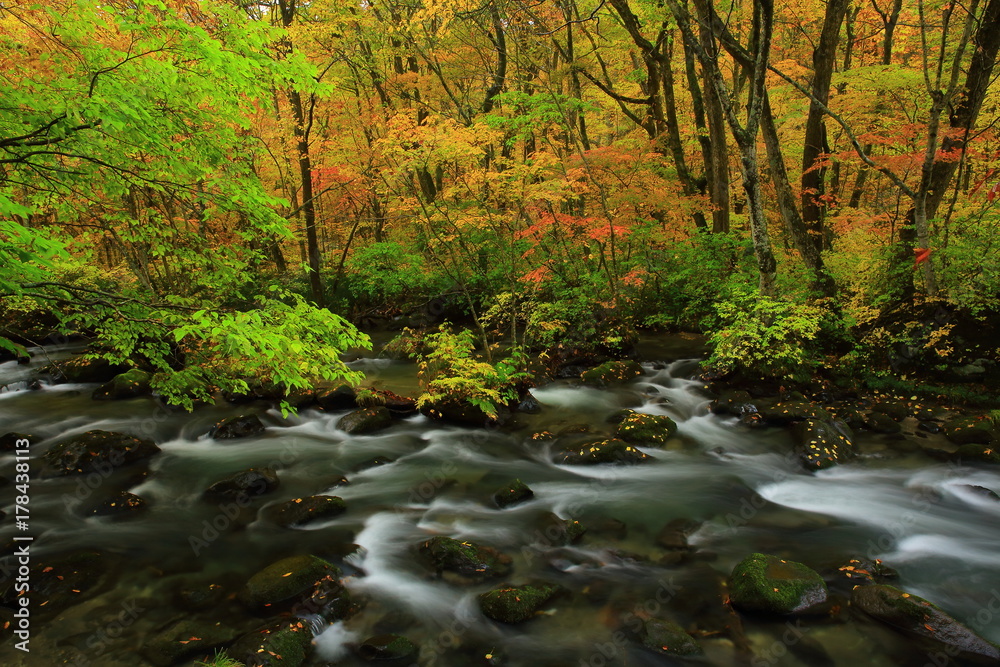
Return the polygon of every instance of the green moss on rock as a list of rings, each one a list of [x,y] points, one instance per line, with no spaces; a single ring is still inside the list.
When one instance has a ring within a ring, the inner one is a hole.
[[[132,369],[115,377],[93,391],[92,396],[93,400],[122,400],[151,394],[151,373],[138,369]]]
[[[848,461],[854,457],[853,433],[845,423],[838,420],[822,420],[808,419],[799,423],[794,430],[797,441],[797,451],[806,470],[821,470]]]
[[[677,624],[668,620],[652,618],[645,621],[643,631],[642,644],[646,647],[662,654],[682,657],[697,656],[703,653],[702,647]]]
[[[792,614],[825,601],[827,597],[827,588],[825,582],[815,571],[798,562],[786,561],[770,555],[755,553],[747,557],[735,567],[729,579],[730,599],[733,606],[748,612],[760,612],[778,614]]]
[[[263,569],[252,576],[239,594],[240,601],[248,607],[256,609],[291,599],[310,591],[318,581],[329,575],[337,577],[340,573],[338,568],[316,556],[303,555],[283,559]]]
[[[346,502],[338,496],[320,495],[306,497],[292,499],[270,509],[268,514],[276,524],[285,527],[294,527],[304,525],[312,521],[336,517],[346,511]]]
[[[231,657],[245,664],[257,667],[300,667],[305,661],[312,649],[312,634],[307,623],[300,620],[285,621],[258,629],[239,639],[229,651]]]
[[[538,609],[554,596],[560,590],[558,586],[545,584],[514,586],[506,583],[480,595],[478,599],[481,610],[489,618],[499,622],[511,624],[522,622],[534,616]]]
[[[1000,463],[1000,449],[989,446],[977,444],[967,444],[959,447],[953,455],[953,458],[963,462],[967,461],[991,463]]]
[[[633,379],[641,375],[643,371],[642,367],[635,361],[609,361],[589,370],[582,372],[580,378],[584,383],[600,387],[618,383],[622,383]]]
[[[450,572],[478,580],[487,578],[505,576],[510,572],[512,559],[494,548],[443,536],[435,536],[421,545],[419,551],[439,573]]]
[[[564,464],[578,465],[583,464],[622,464],[643,462],[652,458],[620,439],[609,439],[592,443],[562,455],[560,462]]]
[[[520,479],[516,479],[496,490],[492,496],[493,501],[498,507],[503,508],[530,500],[534,497],[534,492],[525,484]]]
[[[387,661],[400,660],[413,657],[417,654],[417,647],[413,642],[404,636],[392,634],[385,634],[368,638],[358,646],[358,653],[364,659],[370,661]]]
[[[677,432],[677,425],[669,416],[645,414],[629,411],[618,424],[616,436],[624,441],[637,444],[658,445],[665,444],[667,440]]]

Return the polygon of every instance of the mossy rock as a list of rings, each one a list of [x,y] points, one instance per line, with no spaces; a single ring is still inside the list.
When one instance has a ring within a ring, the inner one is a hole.
[[[152,391],[151,386],[152,374],[139,369],[133,369],[118,375],[92,392],[92,400],[121,400],[150,395]]]
[[[434,569],[440,573],[449,572],[476,580],[506,576],[511,570],[512,558],[493,548],[444,536],[435,536],[419,546],[420,553],[428,559]]]
[[[230,643],[245,632],[246,628],[236,628],[224,625],[220,622],[210,622],[206,620],[185,619],[174,624],[165,630],[146,640],[139,653],[156,667],[167,667],[183,660],[190,659],[212,652],[221,647]]]
[[[58,475],[83,474],[97,471],[104,475],[113,470],[153,456],[160,452],[160,448],[149,439],[141,439],[124,433],[93,430],[70,438],[51,447],[42,457],[52,473]]]
[[[643,374],[643,368],[635,361],[628,360],[626,361],[609,361],[581,373],[579,378],[586,384],[599,387],[627,382]]]
[[[589,444],[562,455],[560,463],[574,465],[611,464],[628,464],[644,462],[652,458],[621,439],[608,439]]]
[[[785,615],[799,612],[825,601],[827,597],[827,587],[822,578],[814,571],[801,563],[783,560],[771,555],[755,553],[747,557],[735,567],[729,579],[730,599],[734,607],[747,612],[760,612]]]
[[[415,657],[418,650],[415,644],[404,636],[392,634],[384,634],[371,637],[363,641],[358,647],[358,655],[368,661],[399,661]]]
[[[265,431],[265,427],[257,414],[246,414],[224,419],[217,423],[212,431],[212,438],[219,440],[245,438],[257,435]]]
[[[682,627],[671,621],[658,618],[650,618],[643,624],[642,642],[643,646],[656,652],[671,656],[686,657],[703,655],[703,649]]]
[[[300,620],[291,620],[269,625],[258,629],[240,638],[227,652],[230,657],[246,665],[257,667],[300,667],[309,656],[312,650],[312,633],[307,623]]]
[[[872,405],[871,412],[885,414],[896,421],[900,421],[912,415],[912,409],[905,402],[897,400],[886,400],[879,401]]]
[[[251,609],[257,609],[292,599],[310,591],[319,581],[328,576],[339,576],[340,572],[337,567],[315,556],[309,555],[301,555],[283,559],[270,565],[252,576],[239,593],[239,601]]]
[[[480,408],[464,400],[449,399],[425,403],[420,408],[420,413],[429,418],[462,426],[477,427],[490,426],[508,420],[510,416],[506,409],[498,409],[496,418],[491,417]]]
[[[238,472],[211,485],[204,493],[204,497],[209,500],[246,498],[266,494],[278,488],[280,482],[274,468],[265,467],[263,468],[252,468]]]
[[[985,417],[967,417],[953,420],[946,425],[945,430],[946,437],[954,444],[963,445],[973,444],[988,445],[993,444],[997,435],[996,428],[992,421]]]
[[[358,407],[357,400],[357,395],[355,389],[348,385],[342,385],[335,388],[325,387],[318,389],[316,393],[316,401],[321,409],[327,411],[351,410]]]
[[[559,586],[546,584],[513,586],[509,584],[503,584],[478,596],[479,605],[484,615],[493,620],[504,623],[511,624],[519,623],[532,618],[543,605],[559,592]]]
[[[761,402],[759,412],[760,418],[769,425],[778,426],[784,426],[799,421],[803,421],[807,419],[829,419],[831,415],[823,408],[804,400],[780,400],[770,404]]]
[[[864,417],[864,424],[866,428],[876,433],[887,434],[896,434],[902,432],[902,426],[888,415],[878,412],[873,412]]]
[[[551,512],[545,512],[532,524],[533,532],[533,543],[544,547],[561,546],[578,542],[586,532],[585,526],[575,519],[563,519]]]
[[[981,637],[930,602],[918,596],[910,594],[892,586],[876,584],[855,587],[851,596],[851,606],[906,635],[920,638],[945,647],[948,655],[980,661],[989,661],[993,664],[1000,660],[1000,648]]]
[[[838,573],[848,581],[854,584],[878,583],[883,580],[898,578],[898,572],[882,563],[880,559],[859,559],[855,558],[849,560],[845,565],[837,568]]]
[[[388,409],[384,406],[374,406],[376,407],[363,408],[353,411],[345,415],[338,420],[337,427],[349,434],[356,435],[369,433],[387,428],[392,425],[392,418]]]
[[[114,364],[102,358],[94,359],[81,355],[53,363],[43,368],[42,372],[48,372],[55,383],[107,383],[120,374],[129,372],[129,366],[122,364]]]
[[[618,424],[616,436],[624,441],[635,444],[658,445],[664,445],[677,431],[677,425],[670,417],[663,415],[653,415],[629,411]]]
[[[966,444],[959,447],[953,454],[953,458],[961,462],[973,462],[1000,463],[1000,449],[995,447],[978,444]]]
[[[752,407],[752,412],[757,412],[758,408],[754,402],[754,400],[748,392],[741,390],[728,390],[721,393],[710,405],[710,410],[715,414],[726,414],[734,416],[741,416],[748,406]]]
[[[320,495],[306,497],[289,500],[268,510],[268,516],[277,524],[283,527],[296,527],[304,525],[312,521],[336,517],[346,511],[346,504],[343,499],[337,496]]]
[[[492,498],[495,504],[502,509],[520,503],[526,502],[534,497],[534,492],[525,484],[519,479],[515,479],[502,487],[492,494]]]
[[[856,454],[853,442],[853,434],[846,423],[836,420],[820,420],[808,419],[797,424],[793,431],[797,441],[796,449],[806,470],[821,470],[851,460]]]

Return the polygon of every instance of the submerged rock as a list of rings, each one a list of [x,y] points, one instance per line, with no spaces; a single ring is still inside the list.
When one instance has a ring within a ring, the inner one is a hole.
[[[304,525],[312,521],[316,520],[336,517],[346,511],[346,503],[339,496],[319,495],[293,499],[269,509],[268,514],[275,523],[284,527],[295,527]]]
[[[246,630],[225,625],[221,622],[210,622],[206,620],[183,619],[165,630],[146,640],[139,653],[156,667],[167,667],[186,659],[192,659],[213,651],[231,642]]]
[[[851,594],[851,606],[906,635],[920,638],[942,646],[949,655],[966,659],[982,660],[994,663],[1000,660],[1000,648],[980,636],[925,599],[905,592],[892,586],[878,584],[856,587]]]
[[[572,465],[609,463],[614,464],[623,464],[644,462],[652,458],[620,439],[609,439],[586,445],[577,450],[563,454],[559,463]]]
[[[497,490],[492,496],[494,503],[501,509],[530,500],[534,497],[534,492],[525,484],[520,479],[516,479]]]
[[[796,425],[795,434],[797,442],[796,449],[807,470],[821,470],[852,459],[856,454],[853,442],[853,434],[847,424],[838,420],[818,420],[808,419]]]
[[[512,558],[494,548],[443,536],[436,536],[420,544],[419,551],[438,573],[451,572],[474,580],[478,580],[506,576],[511,570]]]
[[[352,435],[364,434],[384,429],[392,425],[392,418],[388,409],[384,406],[374,406],[376,407],[362,408],[351,412],[338,419],[337,427]]]
[[[262,495],[276,489],[279,484],[279,479],[273,468],[267,467],[263,468],[252,468],[236,473],[213,484],[205,492],[205,498],[210,499],[222,499],[244,498]]]
[[[643,374],[643,369],[637,362],[629,360],[627,361],[609,361],[581,373],[580,378],[585,384],[602,387],[612,384],[627,382]]]
[[[645,647],[662,654],[681,657],[698,656],[703,654],[703,650],[699,644],[677,624],[668,620],[657,618],[650,618],[643,624],[642,643]]]
[[[313,636],[308,624],[300,619],[280,622],[259,628],[237,640],[227,651],[229,656],[245,665],[256,667],[300,667],[311,654]]]
[[[116,518],[124,518],[137,515],[148,507],[148,502],[143,498],[130,492],[122,491],[105,500],[91,510],[91,515],[102,516],[108,516]]]
[[[313,589],[319,581],[328,576],[339,577],[340,572],[337,567],[315,556],[303,555],[282,559],[259,571],[250,578],[238,595],[240,602],[253,610],[288,600],[304,594]]]
[[[28,578],[30,582],[31,618],[55,616],[64,610],[88,599],[101,590],[110,567],[108,556],[99,552],[82,550],[74,552],[36,557],[32,564]],[[11,576],[5,581],[0,581],[0,604],[13,609],[19,608],[15,577]],[[10,572],[16,572],[18,568],[13,555],[4,563],[11,566]]]
[[[522,622],[534,616],[538,610],[560,590],[558,586],[545,584],[513,586],[509,584],[503,584],[493,589],[480,595],[478,599],[480,608],[486,617],[499,622],[511,624]]]
[[[733,606],[747,612],[760,612],[786,615],[802,611],[825,601],[827,597],[827,587],[822,578],[814,571],[801,563],[783,560],[771,555],[753,553],[738,564],[729,577],[730,599]]]
[[[257,414],[246,414],[225,419],[217,423],[212,432],[212,437],[217,440],[226,439],[235,439],[249,437],[262,433],[266,429]]]
[[[408,659],[416,656],[417,648],[415,644],[404,636],[392,634],[386,634],[370,637],[358,646],[358,654],[364,659],[370,661],[387,661]]]
[[[49,449],[42,457],[54,474],[59,475],[81,474],[95,471],[105,475],[116,469],[150,457],[160,452],[160,448],[151,440],[138,438],[124,433],[93,430],[60,442]]]
[[[118,375],[92,392],[92,400],[121,400],[143,396],[150,395],[152,391],[151,386],[152,374],[139,369],[133,369]]]
[[[616,436],[629,443],[656,446],[665,444],[667,440],[677,432],[677,425],[669,416],[645,414],[629,411],[618,424]]]

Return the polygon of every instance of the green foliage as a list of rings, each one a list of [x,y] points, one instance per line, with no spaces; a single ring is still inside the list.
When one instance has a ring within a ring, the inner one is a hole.
[[[449,400],[466,401],[492,418],[496,418],[498,408],[518,398],[517,385],[531,376],[522,369],[527,361],[526,354],[515,348],[506,359],[491,363],[479,359],[475,354],[476,338],[472,331],[466,330],[455,332],[445,324],[439,332],[427,335],[425,339],[427,351],[417,355],[418,365],[418,378],[423,392],[417,399],[418,407]]]
[[[708,362],[723,369],[738,369],[767,376],[806,380],[818,362],[814,354],[814,342],[821,329],[825,311],[816,305],[800,304],[761,296],[754,292],[746,291],[719,303],[716,308],[722,327],[711,334],[709,341],[714,350]]]
[[[209,662],[198,662],[197,664],[203,667],[244,667],[243,663],[233,658],[229,657],[225,650],[219,650]]]
[[[934,247],[941,249],[932,256],[940,285],[953,303],[967,310],[974,315],[997,310],[1000,306],[1000,215],[993,206],[984,211],[954,220],[949,238],[935,238]]]
[[[348,274],[347,286],[353,300],[380,306],[390,304],[397,307],[427,299],[434,294],[443,290],[444,284],[440,276],[430,271],[422,255],[409,251],[399,242],[377,242],[355,250],[345,263]]]

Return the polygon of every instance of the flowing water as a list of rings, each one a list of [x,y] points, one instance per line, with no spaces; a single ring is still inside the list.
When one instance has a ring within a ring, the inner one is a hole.
[[[9,638],[0,648],[0,665],[144,665],[134,652],[160,629],[189,614],[174,605],[177,589],[214,582],[235,593],[251,574],[284,556],[312,553],[340,564],[353,597],[366,602],[358,615],[331,625],[310,617],[318,636],[310,665],[363,664],[349,648],[371,634],[403,633],[420,646],[422,665],[678,665],[640,647],[633,634],[643,617],[671,618],[699,637],[707,664],[740,664],[730,628],[736,618],[724,603],[724,581],[734,564],[755,550],[807,563],[831,579],[851,557],[879,558],[899,572],[898,586],[934,602],[993,642],[1000,642],[1000,503],[970,487],[1000,490],[1000,471],[992,466],[960,467],[931,461],[881,436],[861,435],[862,460],[815,474],[805,473],[790,455],[791,437],[784,429],[748,430],[733,419],[709,414],[707,397],[693,376],[697,361],[673,358],[683,351],[661,346],[661,362],[644,364],[645,374],[627,385],[598,391],[563,380],[531,391],[544,408],[538,415],[522,415],[515,430],[452,427],[417,415],[372,435],[349,436],[335,426],[342,414],[307,410],[286,419],[267,405],[203,407],[189,414],[166,409],[153,398],[97,403],[89,398],[94,385],[27,386],[34,368],[0,363],[0,430],[33,434],[33,458],[60,439],[97,428],[152,438],[162,450],[144,471],[32,480],[30,508],[33,559],[87,550],[105,553],[114,565],[82,602],[33,627],[29,655],[14,649]],[[835,608],[830,613],[793,622],[744,616],[741,624],[757,665],[934,665],[934,657],[879,625]],[[497,547],[515,559],[510,583],[546,580],[566,589],[537,617],[517,626],[501,626],[481,616],[475,598],[497,582],[472,585],[433,576],[415,555],[415,546],[437,534]],[[624,407],[674,418],[680,431],[665,448],[641,448],[654,460],[637,466],[575,466],[554,464],[551,444],[528,439],[532,432],[587,426],[608,433],[608,416]],[[265,464],[277,468],[281,486],[239,513],[227,513],[200,496],[210,484],[238,470]],[[339,495],[348,503],[344,515],[294,530],[279,528],[260,514],[261,507],[320,492]],[[416,386],[412,364],[361,358],[352,364],[379,386],[412,394]],[[85,510],[112,492],[126,488],[149,501],[149,510],[126,521],[92,517]],[[216,420],[257,409],[268,427],[261,436],[218,442],[206,436]],[[668,551],[656,540],[664,525],[677,518],[698,522],[688,551]],[[491,501],[492,492],[517,477],[534,490],[533,500],[501,511]],[[571,547],[553,538],[550,513],[579,521],[588,532]],[[7,486],[0,539],[13,549],[13,491]],[[0,476],[14,477],[14,455],[0,455]],[[393,462],[368,467],[373,457],[389,457]],[[835,601],[851,588],[833,585]]]

